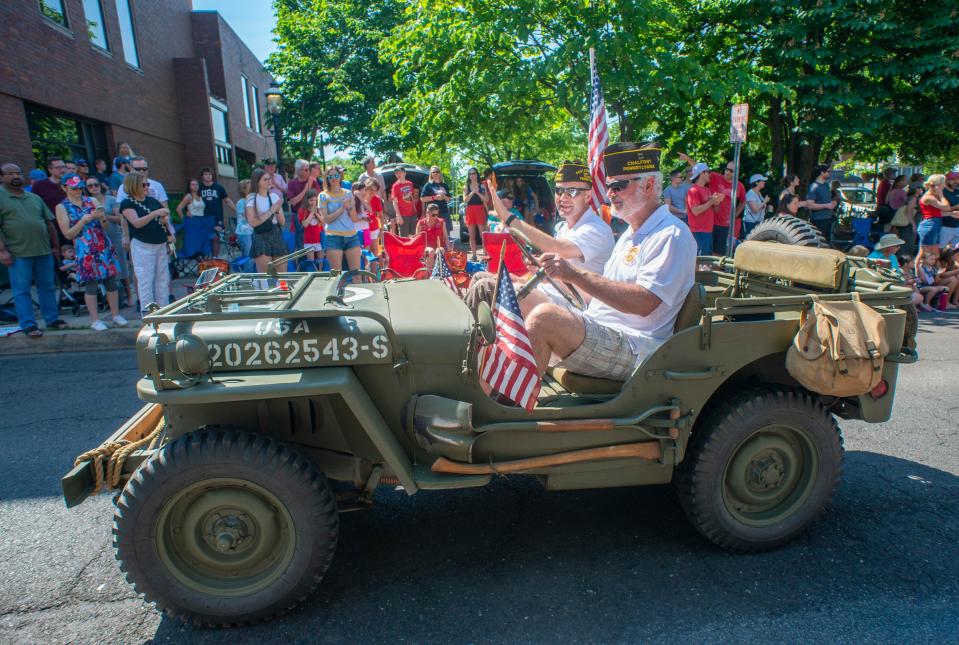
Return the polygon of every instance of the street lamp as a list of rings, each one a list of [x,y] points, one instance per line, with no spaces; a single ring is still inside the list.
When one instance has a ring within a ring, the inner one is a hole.
[[[280,124],[280,114],[282,107],[283,96],[279,90],[279,84],[275,82],[271,82],[270,89],[265,93],[268,111],[271,115],[276,148],[277,168],[282,172],[283,165],[282,154],[282,134]]]

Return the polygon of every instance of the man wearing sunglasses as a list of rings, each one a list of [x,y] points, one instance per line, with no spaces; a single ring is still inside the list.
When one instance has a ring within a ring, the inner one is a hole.
[[[610,146],[604,151],[604,163],[607,175],[607,193],[614,216],[630,225],[620,237],[601,274],[576,267],[558,253],[543,253],[538,262],[552,278],[567,282],[592,298],[586,310],[581,313],[549,303],[538,305],[525,321],[539,372],[544,374],[552,354],[561,357],[559,365],[575,373],[621,381],[627,380],[638,365],[672,334],[677,315],[694,283],[696,255],[696,244],[687,226],[678,221],[661,202],[662,176],[659,167],[661,150],[652,143],[621,142]]]
[[[493,203],[497,215],[504,224],[519,231],[544,253],[554,254],[567,260],[574,268],[596,273],[601,273],[616,243],[611,229],[590,206],[590,197],[592,181],[588,167],[583,162],[566,160],[560,164],[555,176],[555,199],[557,211],[563,220],[555,228],[555,238],[506,210],[500,198],[494,196]],[[571,307],[567,300],[548,282],[544,281],[519,302],[521,310],[526,317],[537,304],[553,303],[562,307]]]

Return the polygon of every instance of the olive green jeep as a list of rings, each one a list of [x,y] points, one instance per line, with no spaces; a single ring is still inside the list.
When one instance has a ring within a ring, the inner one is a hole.
[[[487,485],[497,475],[533,476],[549,491],[673,483],[689,520],[707,539],[732,552],[755,552],[785,544],[807,528],[829,500],[841,477],[843,446],[837,419],[889,420],[899,364],[917,360],[906,319],[911,292],[878,267],[832,250],[750,241],[741,245],[734,258],[704,257],[675,325],[675,333],[624,382],[590,378],[554,368],[546,375],[533,412],[500,404],[484,393],[477,374],[477,352],[493,333],[489,311],[482,305],[478,317],[440,280],[356,283],[354,273],[306,273],[229,276],[147,316],[137,341],[138,396],[149,404],[97,449],[81,456],[62,482],[66,504],[73,507],[104,486],[118,488],[114,529],[117,560],[134,588],[162,610],[203,625],[230,625],[268,619],[293,608],[318,585],[331,562],[337,542],[339,512],[368,507],[378,486],[400,487],[410,495]],[[881,385],[862,397],[823,397],[799,386],[785,370],[785,353],[812,298],[848,300],[854,293],[884,316],[891,354],[885,357]]]

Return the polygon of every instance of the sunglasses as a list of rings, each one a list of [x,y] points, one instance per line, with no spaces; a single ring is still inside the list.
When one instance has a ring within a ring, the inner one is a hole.
[[[583,193],[587,193],[587,189],[577,188],[570,188],[556,187],[554,189],[554,193],[558,198],[558,196],[567,195],[574,198]]]
[[[89,183],[85,185],[88,189],[93,188],[99,188],[101,184],[97,183]]]
[[[132,167],[133,170],[137,172],[146,172],[150,169],[147,167]]]
[[[338,174],[328,174],[327,177],[327,179],[340,179],[340,175]]]
[[[624,180],[620,180],[608,181],[606,184],[606,190],[614,192],[621,192],[627,188],[631,182],[635,181],[639,181],[643,177],[635,177],[628,179]]]

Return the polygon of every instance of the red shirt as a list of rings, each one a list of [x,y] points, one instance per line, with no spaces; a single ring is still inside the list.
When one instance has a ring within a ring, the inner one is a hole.
[[[300,209],[306,206],[306,196],[298,203],[293,205],[291,199],[297,196],[303,191],[305,186],[309,184],[309,188],[316,190],[318,194],[323,191],[322,185],[315,179],[311,177],[304,181],[294,178],[288,182],[287,187],[286,198],[293,208]],[[295,224],[292,218],[290,218],[289,229],[293,233],[295,230]]]
[[[380,230],[382,226],[381,223],[381,216],[383,212],[383,202],[377,195],[373,195],[370,199],[369,208],[369,226],[370,230]]]
[[[942,218],[943,215],[941,210],[938,207],[921,202],[920,203],[920,210],[924,219],[931,219]]]
[[[310,212],[304,208],[300,208],[298,212],[298,217],[303,226],[303,243],[316,244],[321,242],[321,234],[323,229],[322,222],[322,215],[317,212],[316,217],[318,223],[310,225],[306,225],[306,221],[310,216]]]
[[[706,209],[698,215],[694,214],[693,207],[702,205],[709,201],[712,193],[708,187],[695,184],[687,191],[686,202],[687,222],[691,232],[709,233],[713,231],[714,225],[714,209],[710,208]]]
[[[877,204],[881,206],[886,204],[888,193],[891,188],[892,184],[888,179],[884,179],[879,182],[877,189]]]
[[[725,197],[714,210],[715,219],[714,225],[720,227],[728,227],[730,214],[732,205],[731,197],[732,189],[732,182],[726,180],[719,172],[710,174],[709,187],[712,193],[720,193]],[[737,211],[745,202],[746,190],[741,182],[737,182],[738,186],[737,193]],[[741,225],[737,216],[737,228]]]
[[[397,202],[398,206],[398,214],[402,217],[411,217],[415,215],[415,210],[413,202],[413,183],[408,180],[395,182],[391,188],[391,198]]]
[[[443,219],[439,217],[434,217],[434,223],[431,227],[427,225],[427,218],[425,217],[418,221],[416,228],[417,233],[426,231],[427,237],[427,247],[432,248],[446,248],[446,240],[444,239],[443,230],[445,223]]]

